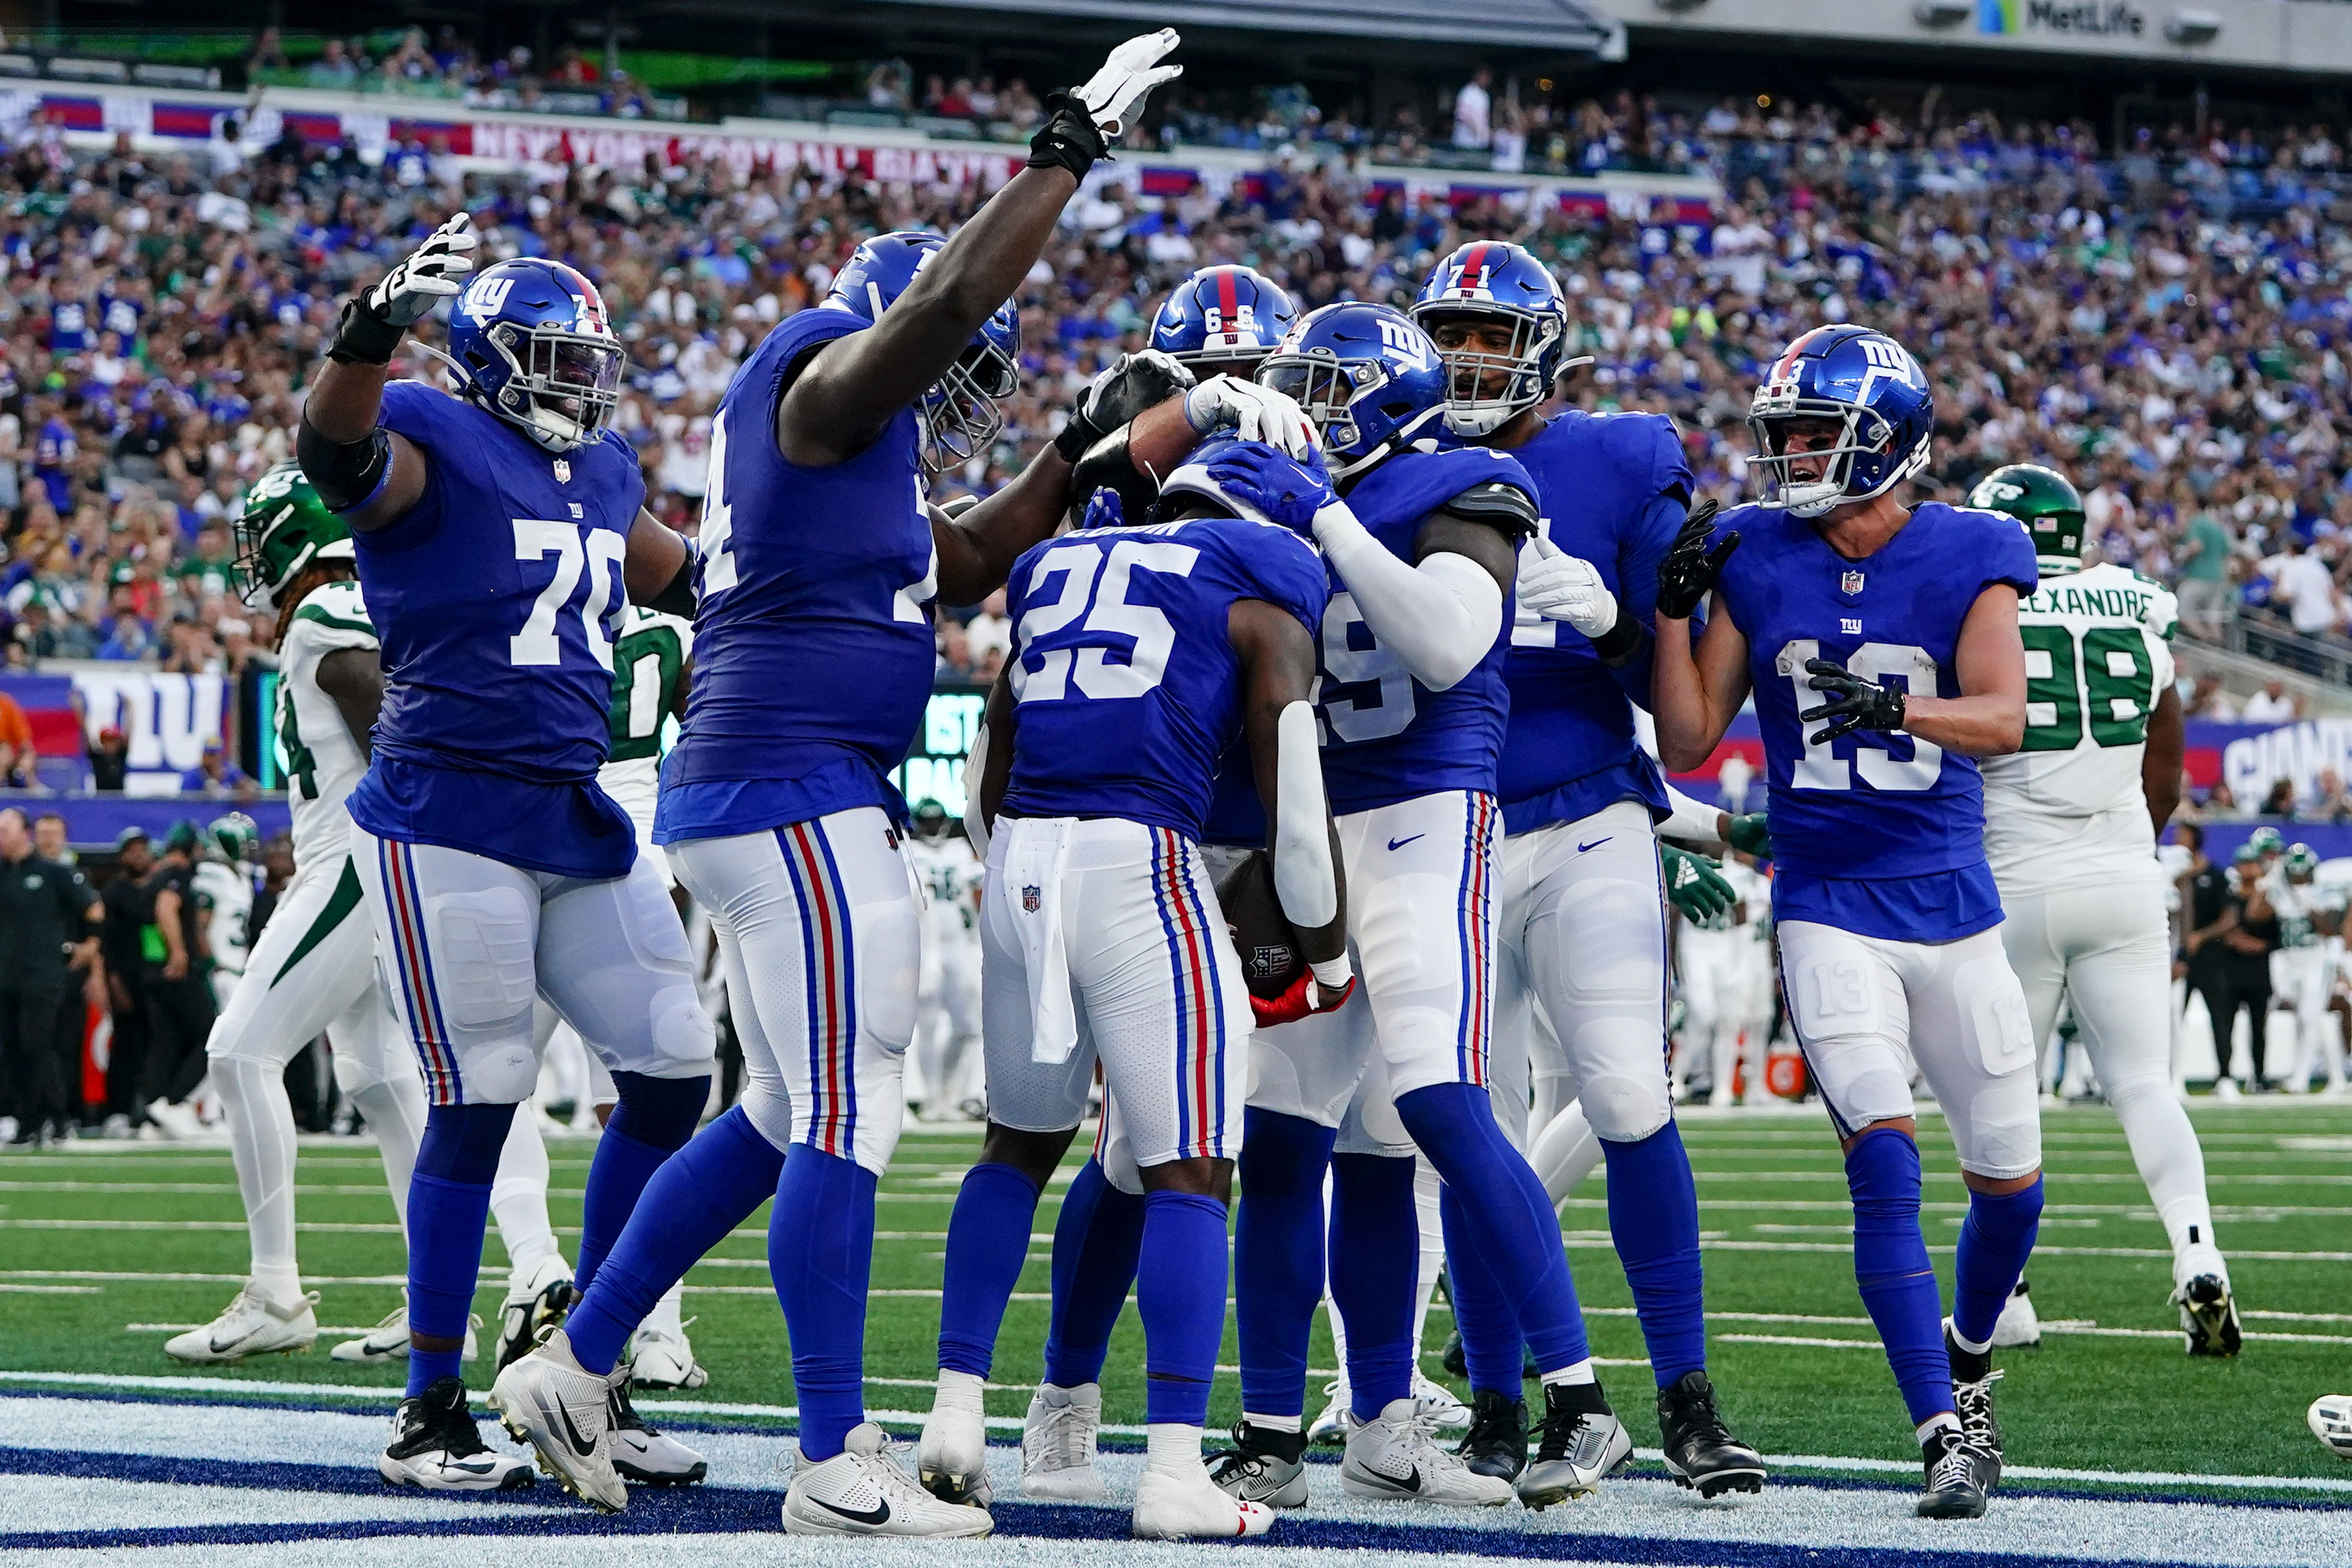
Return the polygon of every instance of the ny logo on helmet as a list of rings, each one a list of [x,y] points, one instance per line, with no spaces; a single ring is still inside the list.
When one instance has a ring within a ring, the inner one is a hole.
[[[476,282],[467,291],[460,306],[462,311],[478,324],[485,325],[501,311],[513,286],[513,279],[506,277],[486,276]]]
[[[1378,321],[1383,351],[1412,367],[1422,368],[1430,364],[1426,336],[1405,321],[1383,318]]]
[[[1872,369],[1894,373],[1906,382],[1916,384],[1923,379],[1915,360],[1898,345],[1884,338],[1869,337],[1861,340],[1861,346],[1867,363]]]

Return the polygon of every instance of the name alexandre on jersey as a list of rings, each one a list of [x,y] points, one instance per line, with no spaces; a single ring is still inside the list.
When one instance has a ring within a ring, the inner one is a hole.
[[[2153,600],[2153,594],[2134,587],[2090,588],[2065,586],[2040,588],[2020,605],[2021,614],[2074,615],[2115,618],[2133,622],[2141,622]]]

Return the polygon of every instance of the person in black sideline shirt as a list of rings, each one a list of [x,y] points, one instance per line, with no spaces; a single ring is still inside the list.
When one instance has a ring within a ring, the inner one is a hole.
[[[58,1047],[58,1016],[67,993],[68,958],[95,964],[100,903],[79,871],[37,856],[26,814],[12,806],[0,810],[0,1080],[17,1109],[11,1141],[44,1145],[52,1137],[71,1137],[79,1127],[79,1050],[68,1062]]]
[[[205,1046],[216,1015],[215,998],[205,974],[204,923],[191,881],[202,838],[197,825],[184,818],[171,827],[164,852],[144,879],[152,908],[142,935],[143,1002],[148,1016],[148,1054],[142,1091],[147,1117],[170,1138],[201,1137],[203,1126],[189,1102],[208,1071]]]
[[[106,883],[101,895],[104,915],[100,944],[112,1027],[108,1073],[106,1135],[115,1139],[131,1137],[144,1113],[139,1092],[144,1081],[148,1019],[143,1002],[143,934],[152,918],[152,900],[144,882],[154,865],[152,846],[143,828],[124,827],[117,840],[117,874]]]

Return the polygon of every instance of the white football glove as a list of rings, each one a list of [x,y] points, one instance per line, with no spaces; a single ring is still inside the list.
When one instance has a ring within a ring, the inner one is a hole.
[[[1182,75],[1182,66],[1155,66],[1157,62],[1178,45],[1180,36],[1171,27],[1131,38],[1112,49],[1105,63],[1076,93],[1106,142],[1116,141],[1151,89]]]
[[[1228,426],[1242,439],[1267,443],[1296,458],[1305,458],[1318,444],[1315,427],[1297,403],[1286,395],[1224,374],[1202,383],[1186,395],[1185,414],[1193,429],[1203,436]]]
[[[428,315],[442,300],[458,294],[475,264],[470,255],[479,242],[469,216],[461,210],[433,232],[419,248],[396,265],[368,292],[367,311],[391,325],[405,329]]]
[[[1539,533],[1529,540],[1533,559],[1523,563],[1515,586],[1518,604],[1549,620],[1567,622],[1589,638],[1598,638],[1616,626],[1620,613],[1616,599],[1592,563],[1561,551]]]

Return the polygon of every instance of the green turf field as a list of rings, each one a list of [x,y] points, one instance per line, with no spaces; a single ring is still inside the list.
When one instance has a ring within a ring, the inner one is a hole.
[[[2200,1101],[2192,1112],[2205,1145],[2220,1242],[2230,1258],[2250,1340],[2235,1363],[2186,1359],[2168,1305],[2168,1253],[2115,1120],[2102,1108],[2045,1112],[2049,1205],[2030,1279],[2049,1333],[2041,1351],[2006,1352],[2000,1408],[2011,1464],[2095,1470],[2298,1476],[2346,1474],[2305,1433],[2303,1412],[2315,1394],[2352,1389],[2352,1109],[2306,1101],[2225,1110]],[[0,1370],[173,1374],[394,1386],[393,1371],[332,1363],[325,1350],[226,1369],[180,1367],[161,1353],[166,1329],[208,1320],[234,1292],[247,1258],[240,1207],[225,1147],[84,1144],[67,1153],[0,1155]],[[1906,1420],[1853,1286],[1842,1166],[1823,1118],[1797,1110],[1685,1114],[1706,1235],[1712,1363],[1727,1416],[1769,1454],[1916,1459]],[[882,1409],[927,1409],[944,1231],[961,1173],[978,1147],[974,1130],[910,1129],[882,1186],[869,1336],[869,1404]],[[321,1325],[368,1325],[397,1301],[396,1277],[403,1258],[372,1146],[312,1139],[302,1149],[299,1194],[302,1266],[321,1295]],[[690,1274],[686,1311],[711,1383],[692,1399],[784,1406],[793,1396],[781,1318],[765,1273],[764,1212]],[[1608,1246],[1605,1189],[1596,1174],[1568,1208],[1564,1226],[1597,1356],[1633,1363],[1644,1353],[1624,1279]],[[1030,1265],[1006,1321],[991,1414],[1018,1415],[1037,1373],[1045,1321],[1046,1242],[1066,1169],[1042,1205]],[[1924,1118],[1928,1239],[1947,1284],[1965,1198],[1939,1120]],[[1141,1332],[1130,1310],[1110,1354],[1106,1420],[1141,1419]],[[590,1142],[551,1138],[554,1218],[571,1253]],[[1643,1446],[1656,1442],[1645,1365],[1604,1365],[1603,1380]],[[494,1322],[505,1259],[493,1240],[478,1309]],[[1221,1375],[1213,1419],[1234,1419],[1237,1384]],[[1441,1306],[1431,1317],[1428,1367],[1449,1326]],[[1313,1364],[1332,1365],[1319,1324]]]

